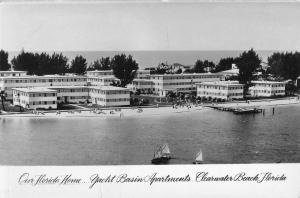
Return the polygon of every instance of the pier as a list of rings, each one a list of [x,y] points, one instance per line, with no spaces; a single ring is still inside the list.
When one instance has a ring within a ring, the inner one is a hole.
[[[255,107],[226,107],[211,105],[207,105],[209,106],[205,106],[207,107],[222,111],[227,111],[232,112],[236,114],[242,114],[259,113],[263,113],[264,111],[264,109],[263,108]]]

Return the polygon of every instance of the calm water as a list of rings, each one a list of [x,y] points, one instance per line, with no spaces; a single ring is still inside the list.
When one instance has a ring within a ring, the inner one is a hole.
[[[231,113],[212,110],[182,113],[175,113],[171,115],[159,116],[150,116],[130,118],[74,118],[70,119],[42,118],[38,119],[30,118],[0,118],[0,164],[11,165],[79,165],[134,164],[150,164],[153,154],[154,147],[159,143],[168,142],[172,153],[177,157],[170,162],[176,164],[188,164],[192,162],[196,153],[202,149],[206,163],[273,163],[278,161],[287,162],[300,162],[300,105],[277,107],[273,116],[271,109],[267,109],[265,116],[261,114],[251,115],[235,115]]]

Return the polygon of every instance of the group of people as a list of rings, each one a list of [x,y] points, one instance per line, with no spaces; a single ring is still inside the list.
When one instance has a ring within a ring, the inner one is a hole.
[[[187,107],[185,108],[190,109],[192,108],[191,104],[184,104],[186,105],[182,104],[178,104],[180,105],[174,104],[173,103],[172,108],[175,109]]]
[[[42,112],[36,110],[32,110],[34,111],[32,113],[36,115],[46,115],[44,114],[46,113]]]

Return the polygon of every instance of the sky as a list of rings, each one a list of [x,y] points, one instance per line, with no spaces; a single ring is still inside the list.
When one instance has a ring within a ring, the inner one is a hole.
[[[34,51],[115,51],[164,50],[243,50],[253,48],[259,50],[299,50],[300,44],[300,3],[197,3],[149,3],[129,2],[100,2],[86,3],[82,2],[76,3],[53,3],[49,2],[39,3],[18,3],[2,2],[0,6],[0,48],[10,51],[17,51],[22,49]]]

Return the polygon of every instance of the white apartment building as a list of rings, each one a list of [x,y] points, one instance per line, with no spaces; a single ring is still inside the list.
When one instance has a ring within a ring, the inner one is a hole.
[[[93,104],[97,104],[101,106],[126,106],[130,105],[130,93],[129,89],[120,87],[108,86],[104,86],[100,87],[96,86],[94,87],[90,87],[90,94],[91,100]]]
[[[154,84],[153,80],[147,79],[134,79],[131,84],[130,84],[126,87],[128,88],[132,91],[134,92],[138,90],[140,90],[142,94],[143,93],[153,93],[154,89]]]
[[[110,86],[113,81],[119,81],[119,79],[111,75],[109,76],[105,76],[91,77],[87,77],[87,82],[89,85],[96,86]]]
[[[57,75],[47,75],[43,76],[32,76],[4,77],[0,77],[0,90],[4,90],[6,92],[8,100],[12,100],[13,96],[12,95],[12,88],[20,88],[35,87],[39,87],[60,86],[83,86],[87,84],[87,80],[85,76],[81,76],[71,75],[67,76]]]
[[[285,94],[285,88],[286,82],[268,81],[252,81],[253,86],[250,87],[249,90],[251,96],[254,97],[263,97],[280,96],[284,96]]]
[[[150,70],[138,70],[136,74],[136,79],[150,79]]]
[[[0,77],[9,77],[22,76],[26,76],[27,72],[25,71],[0,71]]]
[[[174,74],[154,75],[150,75],[150,80],[152,80],[154,84],[153,89],[155,94],[164,97],[169,91],[178,92],[185,92],[190,93],[188,92],[196,91],[196,83],[211,81],[219,81],[223,79],[223,75],[222,74],[212,73],[194,73],[192,74],[188,73],[185,73],[181,74]]]
[[[89,100],[89,87],[85,86],[54,86],[46,88],[57,91],[57,102],[60,103],[83,103]]]
[[[111,76],[113,75],[113,71],[111,70],[96,70],[92,71],[87,71],[87,76],[90,77],[100,77],[107,76]]]
[[[57,91],[55,90],[50,89],[42,87],[37,87],[33,88],[14,88],[12,89],[13,95],[13,104],[15,105],[19,105],[25,108],[32,109],[39,109],[37,108],[46,109],[56,109],[57,107]]]
[[[196,84],[197,88],[197,97],[203,97],[205,98],[229,100],[236,99],[242,99],[243,97],[243,89],[244,85],[240,84],[236,81],[216,81],[214,82],[204,82]]]

